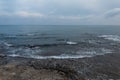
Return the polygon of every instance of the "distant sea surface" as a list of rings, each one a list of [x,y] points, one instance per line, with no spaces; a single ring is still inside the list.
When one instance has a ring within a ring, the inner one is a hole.
[[[15,26],[17,25],[1,25],[0,28],[0,53],[5,54],[9,56],[17,57],[17,56],[29,58],[45,59],[48,58],[59,58],[63,59],[68,58],[75,58],[92,57],[92,56],[108,54],[112,53],[116,53],[120,51],[120,26],[110,25],[68,25],[43,25],[39,26],[31,25],[27,25],[25,26],[21,25]]]

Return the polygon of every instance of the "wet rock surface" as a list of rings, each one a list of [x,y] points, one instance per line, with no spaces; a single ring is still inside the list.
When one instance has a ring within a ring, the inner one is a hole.
[[[45,69],[37,70],[31,67],[25,66],[20,66],[13,64],[8,64],[4,66],[1,66],[0,69],[0,80],[67,80],[67,78],[64,73],[60,72],[62,73],[59,72],[59,73],[55,70],[51,70],[47,69],[49,70]]]
[[[120,54],[116,53],[112,53],[114,54],[109,54],[98,56],[93,57],[89,58],[77,59],[38,59],[40,60],[27,58],[16,57],[12,57],[2,56],[2,58],[0,54],[0,80],[119,80],[120,78]]]

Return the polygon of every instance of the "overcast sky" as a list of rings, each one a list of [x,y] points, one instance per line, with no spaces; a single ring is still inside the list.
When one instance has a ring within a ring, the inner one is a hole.
[[[11,24],[18,25],[32,25],[30,24],[35,25],[120,25],[120,0],[0,0],[0,25],[7,25]]]

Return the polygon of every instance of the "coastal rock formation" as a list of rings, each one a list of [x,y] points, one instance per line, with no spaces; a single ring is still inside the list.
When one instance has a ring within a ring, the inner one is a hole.
[[[13,64],[9,64],[1,66],[0,67],[0,80],[68,80],[64,73],[56,71],[57,70],[49,70],[45,69],[37,70],[31,67],[25,66],[21,66]]]
[[[0,56],[0,80],[119,80],[120,78],[120,54],[115,53],[113,54],[108,54],[100,56],[97,56],[89,58],[77,59],[42,59],[36,60],[38,59],[32,59],[26,58],[16,57]]]

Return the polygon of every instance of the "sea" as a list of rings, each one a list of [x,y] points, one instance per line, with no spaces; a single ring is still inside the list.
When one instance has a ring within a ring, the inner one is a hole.
[[[76,58],[93,57],[93,56],[109,54],[114,53],[114,54],[119,52],[120,50],[120,26],[118,25],[0,25],[0,54],[4,54],[8,56],[17,57],[33,58],[40,59],[57,58],[61,59],[72,58]]]

